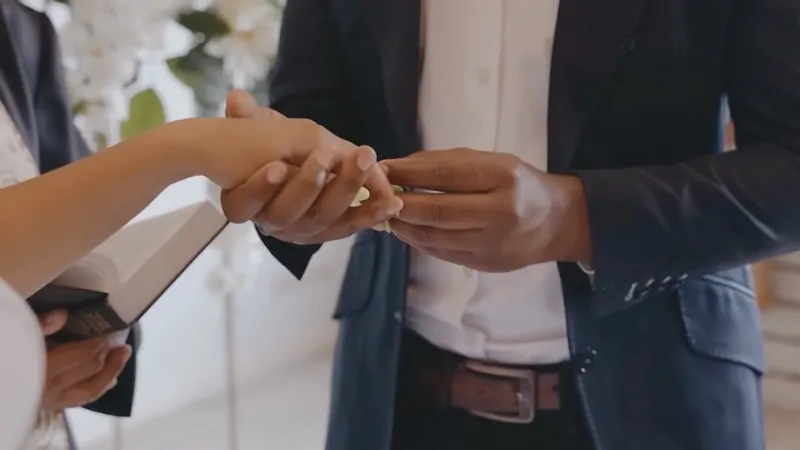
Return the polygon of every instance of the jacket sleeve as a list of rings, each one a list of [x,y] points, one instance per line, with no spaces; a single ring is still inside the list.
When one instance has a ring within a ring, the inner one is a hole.
[[[736,129],[737,151],[704,157],[674,165],[577,172],[586,190],[593,247],[594,286],[600,314],[608,314],[644,300],[651,290],[675,287],[689,276],[720,271],[800,249],[800,44],[800,2],[793,0],[743,0],[735,4],[729,49],[726,88],[732,116]]]
[[[343,71],[343,62],[338,43],[340,38],[337,32],[330,0],[288,0],[284,9],[280,40],[275,65],[270,77],[270,106],[288,117],[311,119],[339,136],[352,142],[359,142],[356,113]],[[262,240],[271,253],[297,278],[301,278],[305,271],[311,258],[321,245],[301,246],[283,242],[259,232]]]
[[[74,124],[67,88],[57,33],[47,16],[41,13],[37,13],[40,19],[40,61],[33,102],[39,138],[41,159],[41,169],[43,173],[50,171],[87,156],[91,153]]]

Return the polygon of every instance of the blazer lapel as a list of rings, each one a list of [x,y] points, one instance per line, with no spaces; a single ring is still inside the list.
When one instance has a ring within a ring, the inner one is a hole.
[[[633,49],[635,42],[634,31],[648,0],[617,0],[610,2],[599,0],[561,0],[554,42],[550,84],[548,137],[549,143],[549,170],[554,173],[568,170],[581,137],[587,118],[599,102],[612,81],[615,70],[622,57]]]
[[[9,2],[0,1],[0,100],[13,120],[20,134],[38,163],[38,154],[36,142],[30,125],[34,123],[32,112],[29,106],[29,102],[22,73],[22,69],[16,49],[9,21]]]
[[[367,10],[367,17],[371,27],[371,32],[380,55],[381,68],[383,76],[383,92],[395,128],[400,138],[403,149],[410,152],[418,150],[419,144],[417,124],[418,90],[421,65],[420,60],[420,44],[421,0],[364,0]]]

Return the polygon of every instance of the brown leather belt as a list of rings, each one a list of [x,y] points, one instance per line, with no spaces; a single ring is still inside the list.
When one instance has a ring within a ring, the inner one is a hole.
[[[559,393],[560,372],[538,372],[532,368],[495,365],[477,361],[467,360],[450,367],[419,365],[414,371],[416,383],[423,392],[441,406],[462,409],[481,417],[496,421],[511,423],[531,423],[534,419],[537,411],[552,411],[561,409],[561,397]]]

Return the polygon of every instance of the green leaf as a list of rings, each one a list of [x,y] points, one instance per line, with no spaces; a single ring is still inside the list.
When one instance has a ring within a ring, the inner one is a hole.
[[[229,34],[231,30],[227,23],[221,17],[210,11],[189,11],[178,14],[177,22],[193,33],[202,35],[206,41],[212,38]]]
[[[270,5],[275,9],[278,11],[283,11],[284,8],[284,4],[280,1],[282,0],[267,0]]]
[[[107,148],[108,146],[108,140],[105,134],[101,133],[95,133],[94,137],[96,148],[97,151],[102,150]]]
[[[199,113],[203,115],[216,115],[219,106],[225,99],[231,87],[228,78],[224,73],[222,61],[205,53],[203,49],[203,44],[199,44],[190,50],[187,54],[167,61],[168,67],[177,78],[194,92],[196,102],[200,108]]]
[[[202,71],[202,69],[188,67],[186,55],[167,60],[167,66],[176,78],[182,83],[192,88],[202,83],[204,78]]]
[[[128,120],[122,123],[120,129],[122,140],[128,139],[140,133],[165,123],[165,115],[162,103],[155,91],[151,89],[147,89],[134,95],[130,102],[130,108]]]
[[[72,111],[73,116],[77,116],[86,113],[89,107],[88,101],[82,100],[73,106]]]

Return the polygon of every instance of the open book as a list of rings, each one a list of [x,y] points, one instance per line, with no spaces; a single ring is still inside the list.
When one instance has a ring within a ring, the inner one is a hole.
[[[84,339],[125,329],[138,320],[224,228],[228,221],[213,202],[206,200],[174,211],[129,224],[67,270],[49,285],[31,297],[29,302],[34,311],[39,312],[61,308],[70,312],[68,324],[54,337],[55,342]]]

